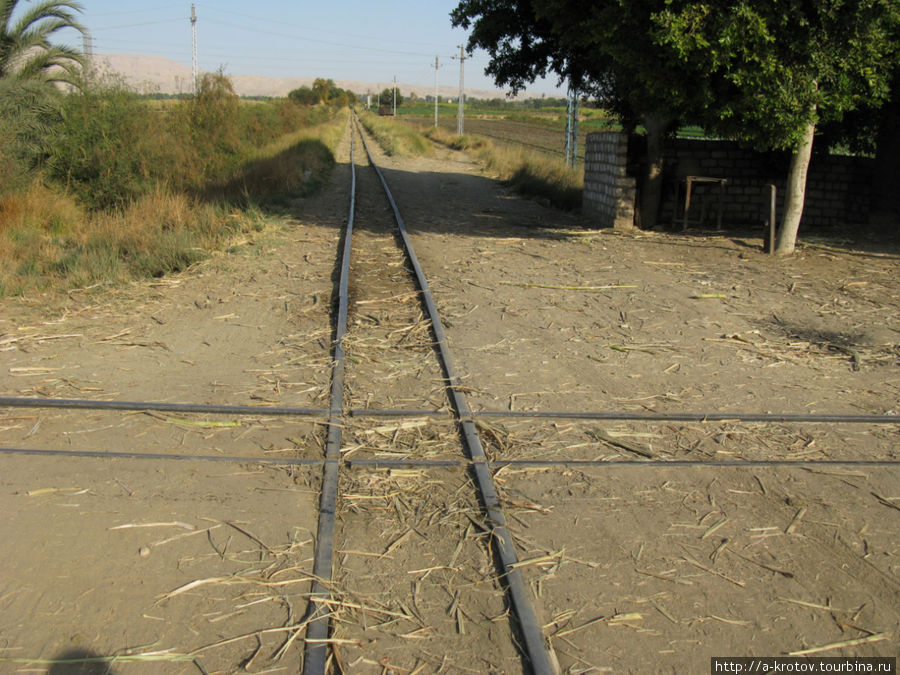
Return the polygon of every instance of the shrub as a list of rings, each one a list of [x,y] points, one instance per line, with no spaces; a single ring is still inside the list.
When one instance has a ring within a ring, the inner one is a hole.
[[[157,179],[177,163],[167,150],[174,145],[157,116],[131,92],[117,83],[105,83],[97,87],[66,96],[62,106],[62,121],[50,142],[46,166],[48,176],[72,191],[90,209],[120,208],[153,187]]]
[[[120,84],[107,81],[83,91],[59,97],[56,107],[45,110],[49,124],[35,135],[37,150],[25,154],[28,125],[14,124],[16,116],[0,116],[0,218],[0,295],[56,284],[67,288],[177,272],[205,256],[207,251],[227,245],[234,233],[263,226],[257,200],[265,197],[309,194],[325,179],[334,163],[333,153],[345,127],[347,114],[326,106],[303,107],[288,101],[242,103],[222,73],[204,78],[199,97],[167,106],[146,103]],[[0,96],[0,113],[11,99]],[[43,159],[43,171],[31,169]]]
[[[292,90],[288,95],[289,99],[299,105],[314,105],[318,103],[320,99],[319,94],[307,86],[301,86],[300,88]]]

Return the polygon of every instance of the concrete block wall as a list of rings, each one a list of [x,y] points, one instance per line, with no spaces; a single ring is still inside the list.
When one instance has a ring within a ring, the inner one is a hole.
[[[684,202],[683,187],[685,175],[698,175],[728,179],[723,211],[723,225],[760,225],[767,219],[769,199],[768,184],[775,184],[777,191],[777,217],[780,221],[783,211],[785,186],[790,160],[787,152],[757,152],[743,148],[733,142],[678,139],[670,139],[665,148],[665,182],[660,221],[680,225]],[[801,226],[813,227],[861,224],[868,220],[869,187],[873,171],[872,160],[865,158],[814,154],[807,178],[806,198]],[[692,191],[692,220],[705,210],[708,224],[714,222],[717,205],[717,186],[702,185]]]
[[[583,205],[584,212],[596,217],[599,227],[614,227],[620,229],[629,229],[634,226],[636,187],[635,177],[628,175],[628,135],[620,132],[596,132],[587,135],[585,150],[585,167]]]

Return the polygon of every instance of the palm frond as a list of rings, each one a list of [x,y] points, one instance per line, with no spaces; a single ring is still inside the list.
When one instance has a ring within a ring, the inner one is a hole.
[[[16,35],[23,35],[30,32],[37,32],[47,38],[58,30],[71,27],[83,34],[86,29],[77,21],[76,14],[82,12],[83,8],[80,3],[67,0],[44,0],[25,11],[12,26],[8,27],[9,33]],[[17,4],[17,0],[6,0],[14,5]]]
[[[25,80],[14,77],[2,77],[0,81],[0,134],[4,138],[5,152],[21,161],[24,167],[32,166],[45,151],[60,114],[60,94],[53,88],[38,80]]]
[[[14,20],[13,15],[19,0],[0,0],[0,77],[15,76],[20,79],[35,79],[47,82],[73,82],[84,64],[82,55],[75,49],[65,45],[53,45],[51,39],[57,32],[67,28],[73,28],[83,33],[86,29],[76,20],[76,13],[83,11],[81,5],[71,0],[44,0],[26,10]]]

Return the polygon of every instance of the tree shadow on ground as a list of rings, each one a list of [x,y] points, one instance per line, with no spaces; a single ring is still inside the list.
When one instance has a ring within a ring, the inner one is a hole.
[[[64,651],[54,658],[52,664],[47,671],[47,675],[116,675],[109,660],[102,657],[95,653],[85,649],[75,648]]]
[[[199,191],[198,196],[206,201],[246,204],[253,203],[264,211],[282,211],[293,204],[296,199],[311,196],[323,186],[335,164],[335,158],[330,148],[318,139],[303,139],[273,156],[251,161],[241,166],[236,175],[226,181],[212,184]]]
[[[697,229],[647,232],[639,230],[621,233],[609,228],[598,227],[597,218],[583,211],[565,211],[549,206],[545,199],[523,197],[502,181],[473,171],[474,164],[460,160],[460,170],[456,172],[419,171],[380,166],[409,230],[447,234],[471,235],[481,237],[559,240],[599,230],[605,233],[642,237],[642,242],[691,248],[702,240],[706,247],[764,253],[764,229],[743,224],[729,227],[725,222],[722,230]],[[798,249],[832,248],[851,255],[900,258],[900,228],[868,227],[826,228],[811,226],[801,227]],[[367,180],[377,181],[371,168],[357,165],[358,191]],[[307,211],[305,200],[294,200],[291,209],[295,216],[316,217]],[[276,211],[284,202],[275,202]],[[384,165],[395,160],[381,160]],[[363,177],[370,172],[372,179]]]

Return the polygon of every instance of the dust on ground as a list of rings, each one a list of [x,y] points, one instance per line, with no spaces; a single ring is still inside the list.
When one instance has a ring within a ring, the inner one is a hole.
[[[328,407],[333,270],[346,211],[347,153],[342,147],[331,183],[319,197],[296,201],[292,218],[274,218],[266,230],[176,277],[115,289],[97,288],[0,302],[0,385],[3,395],[259,405],[259,416],[236,417],[5,408],[0,414],[0,446],[60,451],[58,455],[2,454],[0,527],[7,563],[0,589],[0,658],[56,659],[77,654],[140,654],[144,661],[113,668],[195,673],[196,665],[171,659],[186,653],[212,671],[298,669],[314,547],[319,475],[315,468],[265,465],[252,458],[316,459],[322,455],[323,431],[318,420],[266,416],[265,406]],[[897,414],[900,391],[900,285],[897,248],[829,239],[810,241],[790,260],[768,258],[756,233],[620,233],[590,228],[590,221],[517,198],[459,154],[439,149],[432,159],[381,159],[446,324],[448,340],[472,409]],[[806,650],[825,655],[896,655],[900,625],[898,469],[843,466],[673,467],[617,463],[645,458],[698,460],[898,460],[898,425],[530,421],[483,421],[488,454],[495,459],[592,459],[618,462],[589,468],[503,467],[494,473],[546,633],[564,672],[694,672],[707,670],[710,656],[784,654]],[[343,601],[337,654],[356,672],[521,669],[465,472],[346,470],[341,515],[348,536],[336,558],[335,593]],[[418,313],[405,297],[385,306],[373,276],[401,271],[371,253],[390,247],[375,228],[358,263],[349,379],[354,407],[443,407]],[[353,421],[344,440],[357,456],[443,457],[452,453],[452,428]],[[77,451],[148,453],[144,459],[77,456]],[[454,660],[464,645],[486,658],[481,665]]]

